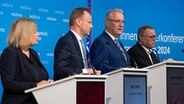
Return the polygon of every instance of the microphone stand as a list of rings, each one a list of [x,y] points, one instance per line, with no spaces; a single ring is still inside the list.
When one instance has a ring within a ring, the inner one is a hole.
[[[74,55],[64,50],[62,50],[62,52],[67,53],[67,54],[72,56],[83,60],[84,61],[86,62],[84,63],[88,63],[87,59],[84,59],[79,56]],[[94,70],[97,70],[93,67],[92,66],[93,74],[93,75],[97,75],[96,71]],[[84,64],[84,68],[87,70],[86,64],[85,66]]]

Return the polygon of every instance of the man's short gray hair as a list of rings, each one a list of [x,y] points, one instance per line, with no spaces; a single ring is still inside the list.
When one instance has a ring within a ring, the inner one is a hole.
[[[119,12],[123,14],[123,10],[122,9],[114,8],[112,9],[111,9],[107,12],[106,16],[106,20],[107,19],[110,17],[111,13],[115,12]]]

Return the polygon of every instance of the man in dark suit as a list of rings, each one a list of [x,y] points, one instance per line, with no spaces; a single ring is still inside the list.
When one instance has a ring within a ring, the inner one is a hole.
[[[159,59],[158,55],[154,49],[153,51],[154,44],[155,46],[156,35],[155,31],[152,27],[148,26],[144,26],[140,27],[137,34],[138,36],[138,42],[132,47],[128,50],[128,54],[129,54],[131,58],[133,58],[136,62],[138,66],[138,68],[142,68],[153,64],[161,62],[159,60]]]
[[[130,60],[123,45],[118,39],[118,37],[122,34],[124,27],[124,17],[121,9],[111,9],[107,14],[105,24],[105,30],[100,36],[95,39],[91,47],[90,52],[90,56],[92,64],[96,69],[100,69],[102,74],[112,71],[119,68],[128,67],[130,66]]]
[[[64,35],[66,36],[61,37],[58,41],[55,48],[54,55],[54,80],[56,80],[70,76],[77,74],[85,73],[92,74],[93,72],[93,70],[92,69],[87,67],[87,61],[84,46],[83,48],[83,43],[80,43],[83,41],[83,37],[89,33],[92,27],[92,19],[89,11],[85,8],[77,8],[73,10],[72,13],[70,17],[69,24],[70,28],[69,32]]]

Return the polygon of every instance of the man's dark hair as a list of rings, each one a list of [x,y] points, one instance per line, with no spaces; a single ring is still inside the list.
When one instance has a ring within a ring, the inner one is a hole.
[[[138,40],[140,40],[140,36],[143,35],[144,35],[145,30],[148,29],[153,29],[153,27],[146,25],[142,26],[138,29],[137,36],[138,34]]]

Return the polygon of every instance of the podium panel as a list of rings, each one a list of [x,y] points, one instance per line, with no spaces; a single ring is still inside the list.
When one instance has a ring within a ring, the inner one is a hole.
[[[147,104],[147,71],[149,70],[143,69],[126,68],[122,68],[106,74],[104,74],[108,76],[108,78],[106,80],[106,104]]]
[[[105,99],[104,101],[105,95],[105,83],[99,82],[77,82],[77,104],[105,104]]]
[[[166,104],[184,104],[184,66],[183,68],[177,67],[167,67],[167,101],[168,103]]]
[[[126,75],[125,73],[124,78],[124,103],[122,104],[146,104],[147,101],[146,97],[147,99],[147,80],[146,75]]]
[[[26,90],[25,93],[33,93],[34,96],[39,104],[104,104],[105,100],[105,81],[107,77],[108,76],[100,75],[102,76],[92,75],[75,75],[70,77],[53,82],[51,84],[40,87],[38,87]]]
[[[166,61],[150,66],[146,68],[149,69],[148,76],[148,104],[184,104],[184,89],[183,91],[184,85],[184,62],[180,61]]]

